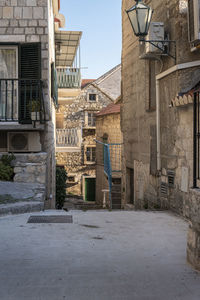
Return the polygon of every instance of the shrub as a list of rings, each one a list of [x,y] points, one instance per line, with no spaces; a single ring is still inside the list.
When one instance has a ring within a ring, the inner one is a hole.
[[[16,157],[12,154],[8,155],[2,155],[1,159],[0,160],[0,180],[11,181],[13,179],[14,173],[13,167],[11,165],[12,160],[16,159],[14,158]]]
[[[57,167],[56,170],[56,208],[58,209],[62,209],[63,207],[66,196],[66,187],[67,174],[65,169]]]

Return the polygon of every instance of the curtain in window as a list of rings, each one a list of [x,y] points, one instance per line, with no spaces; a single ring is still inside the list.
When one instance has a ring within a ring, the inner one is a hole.
[[[13,79],[17,78],[17,50],[15,49],[5,48],[1,48],[0,51],[0,80],[1,78],[0,85],[0,119],[3,120],[7,120],[8,119],[13,120],[17,119],[17,115],[18,115],[17,111],[18,107],[17,98],[17,85],[18,87],[17,81],[5,80],[1,80],[4,79]]]

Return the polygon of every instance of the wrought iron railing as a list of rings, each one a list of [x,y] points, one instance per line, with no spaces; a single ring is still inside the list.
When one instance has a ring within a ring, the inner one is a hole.
[[[81,130],[77,128],[74,128],[70,129],[56,129],[56,147],[79,147],[80,143],[80,138]]]
[[[69,68],[57,67],[57,80],[58,88],[80,88],[81,86],[81,73],[79,68]]]
[[[0,122],[17,122],[25,124],[30,124],[34,122],[39,122],[43,123],[45,120],[45,111],[43,93],[42,84],[42,80],[18,79],[0,79]]]
[[[122,171],[121,160],[121,145],[120,143],[106,144],[96,140],[97,144],[102,145],[103,147],[102,151],[103,156],[104,172],[108,178],[109,192],[110,207],[112,210],[112,199],[111,195],[112,191],[112,176],[114,172],[120,172]]]

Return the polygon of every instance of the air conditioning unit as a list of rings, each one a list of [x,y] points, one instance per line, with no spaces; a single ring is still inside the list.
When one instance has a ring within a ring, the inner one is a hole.
[[[161,40],[164,41],[164,23],[162,22],[152,22],[150,26],[148,35],[147,36],[146,40],[157,41]],[[159,52],[161,52],[158,48],[147,42],[146,44],[145,42],[145,53],[147,54],[152,53],[159,54]],[[158,46],[164,50],[164,47],[162,43],[158,43]],[[156,45],[156,42],[155,43]]]
[[[40,152],[41,150],[40,136],[39,132],[8,132],[8,151],[11,152]]]

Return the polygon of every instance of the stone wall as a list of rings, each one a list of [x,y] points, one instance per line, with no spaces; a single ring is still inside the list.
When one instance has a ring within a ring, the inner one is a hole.
[[[193,109],[192,104],[170,108],[171,101],[180,93],[188,91],[198,83],[200,72],[199,67],[189,68],[171,73],[159,81],[160,95],[160,111],[161,151],[161,170],[156,171],[156,143],[151,141],[156,139],[151,128],[156,128],[156,114],[155,107],[151,107],[151,100],[149,73],[149,60],[138,59],[141,52],[138,40],[134,35],[125,11],[133,5],[131,0],[124,0],[122,4],[123,43],[122,52],[122,107],[121,120],[124,143],[123,168],[123,187],[124,191],[123,198],[124,203],[128,202],[126,190],[126,170],[131,167],[134,171],[134,196],[135,206],[139,208],[149,207],[158,208],[168,208],[186,217],[192,221],[188,236],[188,259],[195,267],[199,268],[200,257],[199,252],[200,247],[199,240],[200,193],[198,189],[192,189],[193,173]],[[188,41],[188,27],[187,10],[181,6],[181,1],[170,0],[147,1],[154,10],[153,21],[164,22],[165,30],[169,35],[169,39],[176,41],[177,64],[200,60],[200,50],[191,51],[191,46]],[[174,60],[165,56],[161,61],[155,60],[155,75],[165,71],[175,64]],[[170,176],[174,177],[174,183],[170,183]]]
[[[53,36],[54,32],[54,23],[53,10],[51,0],[0,0],[0,39],[1,43],[28,43],[41,42],[41,77],[44,83],[44,90],[43,88],[44,95],[46,118],[45,130],[40,132],[42,145],[42,150],[47,153],[47,164],[46,183],[47,187],[46,192],[46,207],[55,207],[55,130],[55,117],[52,116],[55,112],[54,105],[51,99],[50,74],[51,70],[50,66],[51,62],[55,61],[54,44],[54,40]],[[5,125],[4,128],[6,130]]]
[[[87,146],[92,146],[96,147],[96,143],[94,140],[96,137],[96,132],[95,127],[90,129],[86,121],[86,112],[92,112],[96,113],[113,101],[103,93],[91,83],[90,85],[81,90],[79,95],[71,102],[71,100],[69,104],[59,104],[59,107],[57,113],[65,115],[64,116],[63,128],[76,128],[82,130],[81,143],[80,147],[75,150],[66,147],[63,152],[57,149],[56,156],[57,165],[65,166],[68,176],[74,176],[76,181],[72,183],[68,182],[67,185],[67,192],[77,195],[82,195],[83,191],[83,176],[96,176],[95,164],[88,164],[86,161],[86,157],[85,152]],[[97,94],[97,102],[88,102],[88,93]]]
[[[96,137],[98,141],[103,142],[103,136],[106,134],[108,137],[108,143],[121,143],[123,142],[121,130],[120,125],[120,113],[115,113],[117,114],[110,114],[102,116],[98,116],[97,118],[96,125]],[[103,199],[103,194],[102,190],[105,189],[109,189],[107,179],[104,173],[103,151],[103,147],[102,145],[97,143],[96,160],[97,160],[96,169],[96,200],[98,204],[102,205]],[[106,197],[107,205],[109,202],[109,195],[107,192]]]

